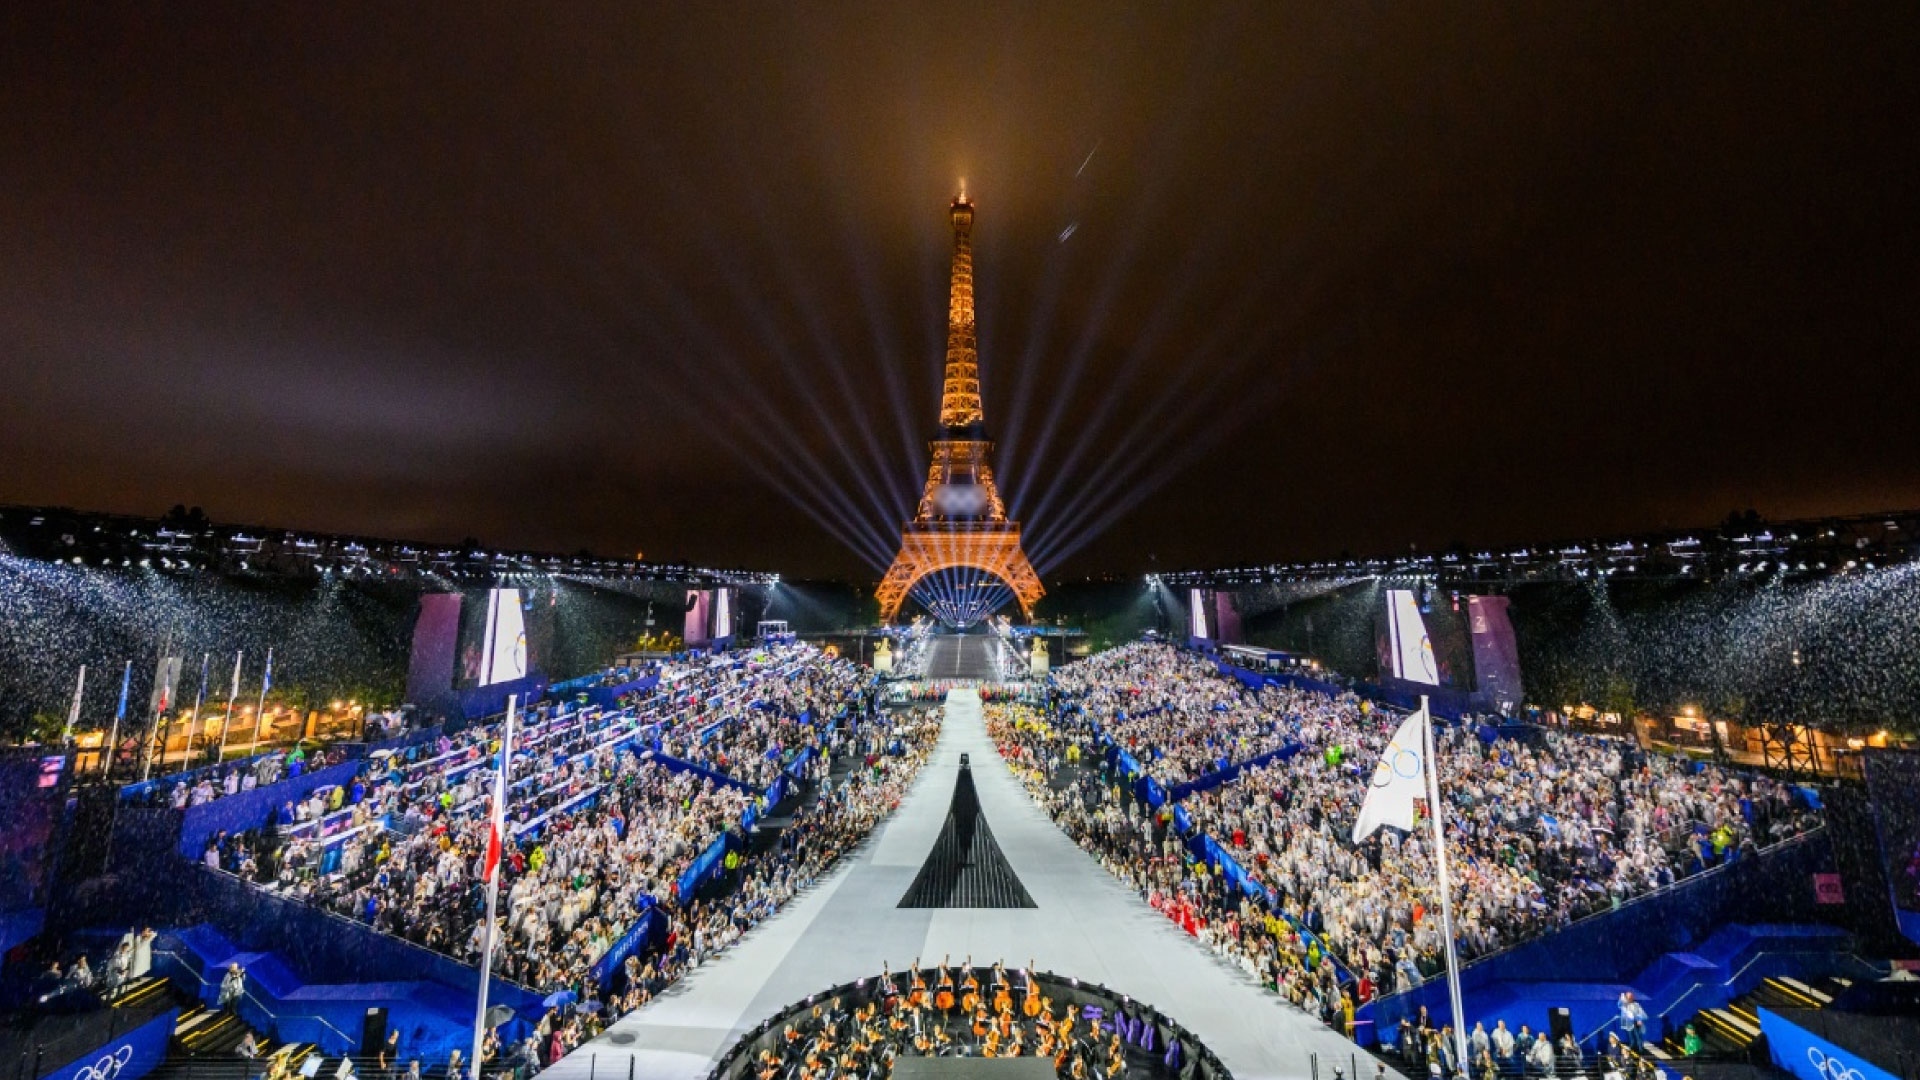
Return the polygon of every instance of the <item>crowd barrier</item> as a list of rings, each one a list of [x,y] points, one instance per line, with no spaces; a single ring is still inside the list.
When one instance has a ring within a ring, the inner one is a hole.
[[[180,1009],[172,1008],[117,1036],[71,1061],[59,1064],[43,1062],[35,1073],[41,1080],[139,1080],[164,1060]]]
[[[1189,837],[1188,847],[1195,857],[1215,867],[1229,885],[1257,901],[1292,928],[1306,941],[1317,947],[1325,962],[1332,963],[1344,984],[1352,984],[1355,980],[1353,973],[1338,961],[1318,936],[1297,919],[1282,910],[1277,894],[1260,885],[1245,870],[1231,848],[1207,834],[1197,832]]]
[[[266,826],[276,812],[289,802],[297,804],[318,789],[349,784],[365,765],[364,759],[345,762],[273,784],[215,799],[184,811],[176,850],[186,858],[197,859],[203,854],[209,840],[221,832],[234,834]]]
[[[622,697],[629,694],[646,692],[658,686],[661,680],[657,673],[618,684],[588,687],[584,692],[590,705],[606,709],[614,708]]]
[[[615,941],[590,970],[596,983],[603,988],[611,985],[629,956],[640,955],[663,944],[667,934],[667,920],[651,897],[646,897],[638,918],[621,937]]]
[[[1174,787],[1169,793],[1170,798],[1177,802],[1192,794],[1208,791],[1237,779],[1242,772],[1277,762],[1288,761],[1303,749],[1301,744],[1291,742],[1282,747],[1236,763],[1232,763],[1214,772]]]
[[[656,751],[651,754],[650,760],[674,772],[692,773],[717,785],[744,791],[757,795],[762,793],[749,784],[726,774]]]
[[[184,783],[190,790],[204,778],[218,783],[228,771],[249,771],[263,760],[285,754],[285,750],[275,749],[243,758],[233,759],[124,785],[119,788],[118,798],[121,803],[145,803],[154,793],[169,794],[177,784]]]
[[[460,690],[457,694],[460,714],[468,722],[505,713],[509,696],[517,696],[520,708],[526,708],[539,701],[544,695],[548,686],[546,676],[533,674],[520,679]]]
[[[1569,972],[1578,972],[1590,983],[1608,985],[1614,995],[1638,981],[1663,978],[1653,966],[1668,954],[1685,954],[1720,925],[1735,923],[1823,925],[1831,909],[1819,905],[1813,875],[1833,871],[1834,857],[1827,829],[1821,829],[1753,856],[1708,871],[1539,937],[1462,965],[1460,980],[1468,1018],[1492,1018],[1511,997],[1510,985],[1540,982],[1565,982]],[[1360,1018],[1373,1020],[1372,1031],[1379,1031],[1426,1006],[1435,1017],[1451,1016],[1446,979],[1432,979],[1404,993],[1385,995],[1359,1008]],[[1648,1006],[1654,1031],[1666,1017],[1656,1003]],[[1670,1006],[1691,1012],[1702,1006],[1696,1003]]]

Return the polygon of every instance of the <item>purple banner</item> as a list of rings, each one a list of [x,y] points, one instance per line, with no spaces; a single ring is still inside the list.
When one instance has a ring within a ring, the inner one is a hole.
[[[1236,607],[1236,594],[1225,591],[1218,591],[1213,594],[1216,608],[1216,641],[1223,645],[1245,644],[1241,616]]]
[[[460,593],[439,593],[422,596],[412,644],[406,700],[415,704],[439,700],[452,691],[462,600]]]
[[[1473,596],[1468,599],[1472,649],[1479,692],[1491,698],[1503,713],[1511,716],[1522,702],[1521,670],[1513,628],[1508,615],[1509,598],[1502,596]]]

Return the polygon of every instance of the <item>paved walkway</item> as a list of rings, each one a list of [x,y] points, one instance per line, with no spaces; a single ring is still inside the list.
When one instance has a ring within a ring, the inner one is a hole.
[[[648,1080],[703,1078],[720,1052],[759,1021],[825,987],[879,972],[883,961],[898,972],[918,958],[930,965],[947,956],[1019,966],[1031,959],[1042,969],[1102,984],[1153,1005],[1186,1027],[1218,1054],[1238,1080],[1308,1077],[1308,1053],[1319,1053],[1323,1077],[1336,1062],[1352,1078],[1354,1046],[1253,983],[1147,907],[1074,844],[1035,806],[1001,761],[986,734],[978,695],[968,690],[950,696],[940,742],[901,809],[829,876],[721,957],[705,965],[554,1067],[551,1080],[623,1080],[630,1075]],[[945,821],[961,753],[969,753],[981,806],[996,839],[1038,906],[1032,909],[968,911],[897,908]]]

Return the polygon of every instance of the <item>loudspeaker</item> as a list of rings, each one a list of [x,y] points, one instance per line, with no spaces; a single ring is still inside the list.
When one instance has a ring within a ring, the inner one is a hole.
[[[375,1057],[381,1052],[387,1035],[388,1010],[383,1007],[369,1007],[366,1011],[363,1023],[363,1033],[359,1054],[364,1057]]]
[[[1573,1030],[1569,1008],[1563,1007],[1556,1007],[1549,1010],[1549,1032],[1553,1040],[1557,1043],[1564,1036],[1573,1035]]]
[[[690,591],[686,594],[684,611],[690,612],[698,605],[700,598],[700,591]]]

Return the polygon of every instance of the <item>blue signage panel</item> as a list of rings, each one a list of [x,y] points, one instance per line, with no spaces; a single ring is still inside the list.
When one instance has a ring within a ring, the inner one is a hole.
[[[1762,1030],[1766,1037],[1773,1063],[1802,1080],[1898,1080],[1890,1071],[1873,1064],[1857,1054],[1842,1048],[1764,1007],[1758,1009]]]
[[[47,1075],[43,1080],[137,1080],[155,1067],[166,1055],[170,1038],[179,1012],[177,1008],[166,1012]]]

